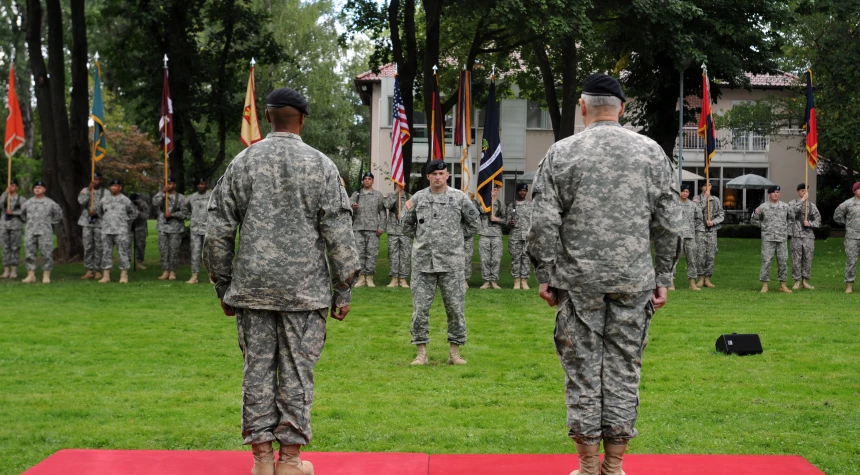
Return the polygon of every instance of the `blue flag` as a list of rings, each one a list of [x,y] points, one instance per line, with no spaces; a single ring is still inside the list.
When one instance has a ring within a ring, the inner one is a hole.
[[[490,212],[492,207],[492,189],[494,185],[498,188],[502,186],[501,176],[503,169],[502,150],[499,129],[499,109],[495,93],[495,83],[493,79],[490,86],[483,132],[482,151],[478,177],[477,196],[484,213]]]
[[[99,161],[105,157],[106,153],[106,142],[104,118],[104,111],[100,80],[100,67],[99,63],[95,63],[96,67],[95,75],[93,103],[92,108],[91,117],[94,123],[93,146],[93,161]]]

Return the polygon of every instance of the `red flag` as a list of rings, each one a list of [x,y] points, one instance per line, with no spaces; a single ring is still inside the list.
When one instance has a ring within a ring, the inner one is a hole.
[[[400,89],[399,77],[395,75],[394,95],[393,99],[392,134],[391,180],[403,187],[405,182],[404,178],[403,157],[402,146],[406,144],[411,136],[408,125],[406,113]]]
[[[818,150],[817,125],[813,94],[812,77],[811,69],[808,69],[807,78],[807,98],[804,129],[806,130],[806,153],[809,166],[814,169],[817,165],[818,159]]]
[[[173,136],[173,108],[170,94],[168,78],[168,71],[165,66],[164,72],[163,87],[163,91],[161,103],[161,115],[159,123],[160,143],[162,148],[166,148],[168,154],[173,151],[174,147]]]
[[[703,64],[703,88],[702,107],[698,129],[698,135],[705,140],[705,169],[709,169],[711,160],[715,154],[716,148],[716,133],[714,125],[709,88],[709,82],[706,69]]]
[[[430,145],[431,153],[428,160],[444,160],[445,156],[445,119],[442,113],[441,100],[439,92],[438,78],[434,73],[434,87],[431,93],[431,102]]]
[[[17,96],[15,89],[14,66],[10,67],[9,78],[8,103],[9,113],[6,122],[4,149],[6,156],[10,157],[25,144],[25,140],[24,129],[22,117]]]

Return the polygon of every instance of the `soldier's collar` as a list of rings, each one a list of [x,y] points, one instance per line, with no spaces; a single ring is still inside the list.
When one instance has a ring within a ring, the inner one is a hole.
[[[621,126],[620,122],[614,121],[610,121],[606,120],[608,121],[600,121],[594,122],[587,127],[586,130],[598,127],[607,126]]]
[[[278,137],[289,138],[294,139],[299,141],[303,141],[301,137],[298,135],[293,133],[287,132],[270,132],[267,136],[267,138],[273,138]]]

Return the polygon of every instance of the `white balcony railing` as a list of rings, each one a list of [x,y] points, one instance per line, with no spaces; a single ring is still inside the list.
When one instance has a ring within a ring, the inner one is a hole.
[[[728,129],[717,129],[716,150],[722,151],[764,152],[768,150],[768,138],[763,136],[757,135],[751,132]],[[683,142],[685,150],[703,150],[705,142],[698,134],[698,129],[695,127],[684,127],[684,137]]]

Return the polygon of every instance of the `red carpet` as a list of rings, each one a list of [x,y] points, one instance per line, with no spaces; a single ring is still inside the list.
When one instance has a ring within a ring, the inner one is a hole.
[[[432,455],[409,453],[363,453],[305,452],[303,458],[314,463],[317,475],[489,475],[505,474],[528,475],[567,475],[578,466],[575,455]],[[138,451],[69,449],[58,452],[24,473],[24,475],[204,475],[249,475],[252,463],[251,452],[213,451]],[[624,468],[628,475],[822,475],[823,473],[800,456],[692,455],[627,455],[625,459]]]

